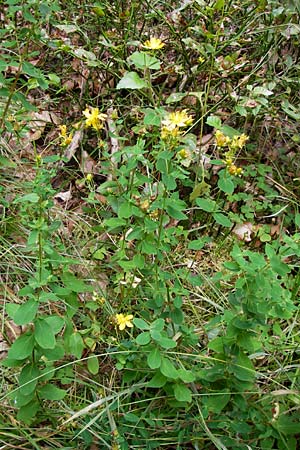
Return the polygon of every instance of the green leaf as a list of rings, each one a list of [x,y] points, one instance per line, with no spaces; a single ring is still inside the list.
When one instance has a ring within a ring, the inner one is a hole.
[[[192,393],[190,389],[186,386],[183,384],[176,384],[173,386],[175,399],[182,402],[189,402],[189,404],[192,400]]]
[[[26,333],[22,335],[12,344],[12,345],[8,352],[8,359],[22,360],[27,358],[32,353],[34,346],[34,338],[32,333]]]
[[[190,383],[195,381],[195,376],[191,370],[187,370],[182,368],[178,369],[177,370],[178,374],[180,379],[185,383]]]
[[[219,117],[215,116],[209,116],[206,121],[206,124],[210,126],[219,130],[221,129],[222,125],[221,119]]]
[[[208,410],[215,413],[220,413],[228,403],[229,402],[231,397],[230,393],[222,393],[218,392],[217,395],[212,395],[205,397],[204,402]]]
[[[285,263],[281,261],[280,257],[276,256],[272,256],[274,257],[270,258],[270,262],[271,266],[274,271],[275,272],[281,276],[284,276],[288,274],[291,270],[289,266]]]
[[[99,371],[99,361],[97,356],[91,354],[87,362],[87,366],[89,371],[92,375],[96,375]]]
[[[135,326],[136,327],[141,330],[150,330],[150,325],[142,319],[138,318],[134,318],[133,321],[133,322]]]
[[[152,379],[148,382],[147,386],[151,388],[159,388],[163,387],[166,383],[167,382],[167,378],[159,372],[157,372]]]
[[[150,342],[151,338],[150,333],[148,332],[144,332],[140,334],[136,337],[136,343],[139,345],[146,345]]]
[[[37,203],[39,201],[40,197],[35,193],[31,193],[26,195],[25,195],[21,197],[16,198],[13,203],[24,203],[22,202]]]
[[[139,76],[136,72],[127,72],[123,77],[118,83],[116,87],[116,89],[141,89],[147,87],[147,83],[142,79]]]
[[[64,346],[60,344],[57,344],[54,349],[45,349],[44,348],[43,353],[45,357],[49,361],[58,361],[62,359],[64,357],[65,353]]]
[[[157,319],[151,324],[151,330],[162,331],[165,325],[165,320],[161,318]]]
[[[65,396],[67,392],[66,390],[58,388],[52,384],[46,384],[38,390],[40,398],[43,399],[55,401],[62,400]]]
[[[34,366],[30,363],[23,367],[23,368],[19,376],[19,389],[22,395],[27,396],[33,393],[36,387],[38,381],[38,377],[40,374],[40,372],[36,366]]]
[[[167,205],[166,208],[167,213],[173,218],[179,220],[184,220],[188,219],[188,216],[181,211],[170,205]]]
[[[21,407],[17,415],[17,419],[24,422],[28,424],[30,424],[32,420],[35,416],[40,407],[40,403],[36,400],[32,400],[32,401],[24,406]]]
[[[160,351],[158,347],[156,347],[152,350],[151,350],[147,357],[147,361],[148,365],[151,369],[156,369],[160,367],[161,363],[161,355]]]
[[[104,222],[105,227],[106,227],[110,230],[112,230],[116,228],[122,227],[126,225],[126,221],[124,219],[118,218],[109,218],[111,219],[106,219]]]
[[[60,332],[64,326],[65,322],[65,321],[63,318],[56,315],[52,315],[50,316],[45,318],[44,320],[48,323],[52,330],[54,334],[56,334]]]
[[[120,206],[118,210],[118,217],[121,218],[130,218],[132,215],[132,205],[130,202],[126,201],[125,200]]]
[[[144,120],[144,125],[151,126],[159,126],[161,122],[161,120],[160,116],[157,111],[158,110],[148,108],[142,111],[145,113]]]
[[[77,278],[76,276],[69,272],[66,272],[62,274],[61,278],[65,285],[65,287],[69,288],[74,292],[78,293],[85,292],[91,292],[95,289],[90,285],[86,284],[83,280]]]
[[[148,53],[136,51],[128,58],[128,61],[133,64],[138,69],[147,69],[159,70],[160,68],[160,62],[157,58],[150,55]]]
[[[214,213],[213,216],[215,221],[219,224],[225,227],[229,227],[228,228],[232,227],[233,224],[232,223],[228,218],[228,217],[221,213]]]
[[[195,200],[197,198],[205,194],[209,193],[211,186],[208,184],[203,180],[195,186],[192,192],[189,197],[191,202]]]
[[[159,344],[159,345],[165,349],[168,349],[175,348],[177,344],[175,343],[177,342],[169,338],[162,336],[160,336],[158,340],[157,338],[156,340]]]
[[[242,352],[240,352],[237,358],[236,358],[232,364],[232,370],[234,374],[239,380],[244,381],[253,381],[255,377],[255,374],[254,367],[251,360]]]
[[[30,299],[25,303],[20,306],[14,316],[14,321],[16,325],[24,325],[29,323],[32,322],[35,317],[38,310],[39,305],[37,301],[33,299]]]
[[[35,340],[39,346],[45,349],[54,349],[56,345],[56,342],[55,335],[51,327],[47,322],[45,319],[39,318],[34,321],[35,328],[34,331],[34,336]]]
[[[179,93],[173,93],[166,99],[165,103],[168,104],[175,103],[180,101],[190,93],[183,93],[177,92]]]
[[[203,198],[196,198],[196,203],[199,208],[207,212],[213,212],[216,208],[216,202],[212,200]]]
[[[164,357],[163,357],[161,361],[160,370],[163,375],[168,378],[175,379],[179,378],[178,377],[178,373],[174,365],[172,364],[170,360]]]
[[[199,250],[203,248],[204,246],[208,241],[207,237],[205,237],[195,240],[189,242],[188,247],[189,250]]]
[[[83,340],[81,336],[78,332],[73,332],[69,338],[68,343],[70,351],[70,353],[74,355],[79,359],[81,358],[84,347],[84,343]]]
[[[223,176],[219,178],[218,182],[218,186],[220,189],[222,191],[227,194],[231,195],[234,191],[235,187],[233,182],[229,177]]]

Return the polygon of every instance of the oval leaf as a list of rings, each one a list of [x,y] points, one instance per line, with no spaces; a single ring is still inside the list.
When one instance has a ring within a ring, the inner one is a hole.
[[[139,76],[136,72],[127,72],[123,77],[118,83],[116,87],[116,89],[141,89],[147,87],[147,83],[142,79]]]
[[[38,319],[34,321],[35,325],[34,336],[35,340],[40,347],[47,349],[54,349],[56,345],[55,335],[51,327],[47,322],[46,320],[42,319]]]

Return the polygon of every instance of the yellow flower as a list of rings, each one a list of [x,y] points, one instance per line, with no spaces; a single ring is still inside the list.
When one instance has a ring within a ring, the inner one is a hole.
[[[235,164],[230,164],[232,165],[229,165],[227,169],[229,173],[230,174],[234,176],[239,176],[239,177],[243,174],[243,170],[242,168],[238,168]]]
[[[83,111],[83,115],[86,117],[85,124],[86,127],[92,127],[97,131],[101,130],[103,128],[103,124],[107,116],[106,114],[100,113],[98,108],[89,107],[85,107],[87,108]]]
[[[173,128],[171,129],[165,126],[163,126],[161,130],[161,138],[164,140],[170,137],[175,138],[177,138],[182,133],[179,129],[178,127]]]
[[[61,144],[59,145],[64,146],[65,146],[69,145],[72,141],[73,135],[73,133],[69,133],[71,134],[67,135],[67,129],[66,125],[59,125],[60,132]]]
[[[181,157],[179,158],[185,159],[190,157],[191,155],[190,151],[187,151],[189,150],[182,148],[184,149],[181,149],[178,153],[178,155]]]
[[[224,147],[228,145],[230,141],[230,139],[229,137],[224,135],[220,130],[216,130],[215,134],[215,138],[216,144],[218,147]]]
[[[239,135],[241,136],[234,136],[230,143],[230,148],[234,150],[241,149],[242,149],[245,144],[249,138],[247,135],[243,134]]]
[[[187,127],[193,123],[193,119],[192,116],[188,115],[186,109],[185,109],[181,111],[176,111],[168,114],[166,118],[162,122],[163,128],[167,128],[169,130],[173,130],[177,128]]]
[[[144,47],[150,50],[158,50],[164,47],[165,45],[160,39],[155,37],[151,37],[150,39],[145,42],[144,41],[143,47]]]
[[[93,178],[93,174],[90,173],[86,175],[86,181],[90,183],[91,181],[92,183]]]
[[[132,328],[133,326],[132,322],[131,321],[133,318],[133,314],[125,315],[121,313],[115,315],[115,320],[118,326],[121,331],[125,329],[127,327]]]

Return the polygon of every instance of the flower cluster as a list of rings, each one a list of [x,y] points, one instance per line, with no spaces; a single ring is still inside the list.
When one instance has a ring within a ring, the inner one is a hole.
[[[192,116],[187,114],[187,109],[183,109],[185,110],[172,112],[167,114],[166,118],[162,120],[161,137],[162,139],[166,139],[170,137],[176,138],[182,134],[181,128],[185,128],[189,126],[194,122]]]
[[[143,47],[149,50],[158,50],[164,47],[165,45],[160,39],[155,37],[151,37],[150,39],[145,42],[144,41]]]
[[[91,127],[98,131],[102,129],[104,125],[104,122],[107,117],[107,115],[99,112],[99,108],[95,108],[87,106],[85,110],[83,112],[84,117],[86,118],[85,121],[85,126],[86,128]]]
[[[72,142],[73,134],[74,133],[71,133],[67,134],[67,129],[66,125],[59,125],[60,134],[59,136],[61,140],[60,146],[66,146],[70,144]]]
[[[223,148],[227,146],[228,150],[225,154],[225,163],[229,174],[235,176],[242,176],[243,172],[242,168],[237,167],[234,162],[235,158],[236,152],[242,149],[246,143],[249,138],[246,134],[237,135],[230,139],[229,137],[224,135],[220,130],[217,130],[215,134],[215,141],[218,148]]]
[[[133,319],[133,315],[131,314],[129,314],[125,315],[121,313],[115,315],[115,321],[119,329],[119,330],[123,331],[126,327],[132,328],[133,326],[132,322],[130,321]]]

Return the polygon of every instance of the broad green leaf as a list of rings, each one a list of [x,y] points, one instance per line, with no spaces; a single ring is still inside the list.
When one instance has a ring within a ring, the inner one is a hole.
[[[169,338],[162,336],[158,339],[155,340],[159,343],[159,345],[165,349],[168,349],[175,348],[177,344],[176,343],[175,341]]]
[[[56,401],[61,400],[64,398],[67,392],[66,390],[58,388],[52,384],[47,384],[43,386],[38,390],[40,398],[48,400]]]
[[[190,93],[183,93],[179,92],[177,93],[173,93],[166,99],[165,103],[168,104],[175,103],[180,101]]]
[[[148,330],[150,329],[150,325],[142,319],[138,318],[134,318],[133,321],[134,324],[138,329],[143,330]]]
[[[289,266],[285,263],[281,261],[280,257],[276,256],[272,256],[274,257],[270,258],[270,262],[271,266],[274,271],[275,272],[281,276],[284,276],[288,274],[291,270]]]
[[[36,394],[34,391],[27,395],[23,395],[20,391],[20,388],[13,399],[14,401],[14,405],[19,408],[26,405],[32,401],[36,396]]]
[[[195,376],[191,370],[187,370],[182,368],[178,369],[177,369],[179,377],[184,383],[190,383],[195,381]]]
[[[240,352],[237,358],[233,361],[232,366],[232,370],[234,374],[239,380],[244,381],[253,381],[255,377],[255,373],[254,368],[252,361],[248,358],[248,356],[241,352]]]
[[[165,320],[161,318],[157,319],[151,324],[151,329],[154,330],[154,329],[158,331],[162,331],[165,325]]]
[[[216,203],[214,200],[202,198],[196,198],[196,203],[199,208],[207,212],[212,212],[214,211],[216,207]]]
[[[228,218],[228,217],[221,213],[214,213],[213,216],[215,221],[219,224],[225,227],[229,227],[228,228],[232,227],[233,224],[232,223]]]
[[[218,182],[218,186],[220,189],[222,191],[227,194],[231,194],[230,195],[234,192],[235,187],[233,182],[229,177],[223,176],[219,178]]]
[[[224,392],[225,393],[219,392],[214,395],[213,394],[208,396],[203,399],[203,402],[206,406],[209,411],[216,413],[220,413],[224,408],[230,400],[231,396],[230,393]]]
[[[37,203],[39,201],[40,197],[35,193],[31,193],[26,195],[25,195],[21,197],[16,198],[13,203],[24,203],[22,202]]]
[[[161,373],[166,377],[172,379],[177,379],[179,375],[178,374],[177,370],[175,367],[168,358],[163,357],[161,362],[160,369]]]
[[[24,325],[29,323],[32,322],[35,317],[38,310],[39,305],[37,301],[33,299],[30,299],[25,303],[20,306],[14,316],[14,321],[16,325]]]
[[[147,83],[142,79],[139,76],[136,72],[127,72],[123,77],[118,83],[116,87],[116,89],[141,89],[147,87]]]
[[[209,192],[211,188],[209,184],[204,181],[202,181],[196,185],[190,195],[190,201],[193,201],[199,197],[205,194],[209,193]]]
[[[36,366],[34,366],[30,363],[23,367],[23,368],[19,376],[19,387],[21,394],[27,396],[32,393],[35,389],[38,381],[38,377],[40,374],[40,372]]]
[[[47,322],[45,319],[39,318],[34,321],[35,328],[34,331],[34,336],[35,340],[39,346],[45,349],[54,349],[56,345],[56,342],[55,335],[51,327]]]
[[[125,200],[120,206],[118,210],[118,217],[121,218],[130,218],[132,215],[132,205],[130,202],[126,201]]]
[[[157,372],[152,379],[148,382],[147,386],[151,388],[160,388],[164,386],[167,382],[167,378],[162,374],[159,372]]]
[[[8,352],[8,359],[22,360],[27,358],[32,353],[34,346],[34,338],[32,333],[27,333],[22,335],[12,344],[12,345]]]
[[[61,277],[66,287],[71,289],[74,292],[80,293],[83,292],[90,292],[94,290],[92,286],[87,284],[82,280],[76,277],[76,276],[69,272],[65,272]]]
[[[179,220],[184,220],[188,219],[188,216],[181,211],[170,205],[167,205],[166,208],[167,213],[173,218]]]
[[[40,403],[36,400],[32,400],[32,401],[24,406],[22,406],[18,412],[17,417],[17,419],[24,422],[28,424],[30,424],[32,420],[35,416],[40,407]]]
[[[140,334],[136,337],[136,343],[139,345],[146,345],[150,342],[151,338],[150,333],[148,332],[144,332]]]
[[[152,350],[151,350],[147,357],[147,361],[148,365],[151,369],[156,369],[160,367],[161,363],[161,355],[160,351],[158,347],[156,347]]]
[[[79,359],[81,358],[84,347],[84,343],[82,338],[80,334],[78,332],[74,332],[69,338],[68,342],[70,351],[71,355],[72,354]]]
[[[8,314],[11,319],[14,319],[14,317],[21,305],[14,303],[6,303],[5,308],[6,313]]]
[[[143,52],[135,51],[128,59],[128,61],[133,64],[138,69],[146,69],[146,68],[155,70],[159,70],[160,68],[160,61],[155,57],[145,52]]]
[[[173,387],[174,391],[174,395],[177,401],[188,402],[190,403],[192,400],[192,393],[190,389],[186,386],[183,384],[175,384]]]
[[[59,333],[62,329],[65,323],[65,321],[63,318],[56,315],[52,315],[48,317],[47,317],[44,319],[50,326],[54,334],[55,334]]]
[[[61,344],[57,344],[54,349],[43,349],[43,353],[45,357],[49,361],[57,361],[61,360],[64,356],[65,354],[64,346]]]
[[[143,111],[145,115],[144,118],[144,124],[148,126],[159,126],[161,122],[161,119],[159,114],[156,109],[152,109],[148,108],[144,110]]]
[[[212,127],[220,130],[222,126],[222,123],[220,118],[216,116],[209,116],[206,121],[206,124]]]
[[[195,240],[189,242],[188,247],[189,250],[198,250],[202,249],[207,242],[208,241],[206,237],[205,237]]]
[[[87,361],[87,366],[89,371],[92,375],[96,375],[99,371],[99,360],[97,356],[95,355],[89,355],[89,359]]]
[[[126,225],[126,221],[124,219],[118,218],[110,218],[112,219],[107,219],[104,221],[104,225],[110,230],[112,230],[116,228],[122,227]]]

